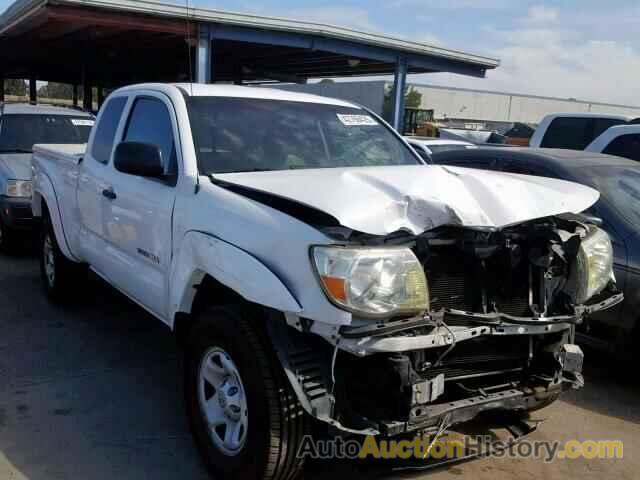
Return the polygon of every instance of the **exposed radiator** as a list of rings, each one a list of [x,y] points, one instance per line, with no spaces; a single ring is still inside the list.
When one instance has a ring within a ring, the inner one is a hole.
[[[466,378],[473,378],[523,369],[526,365],[528,354],[528,338],[512,337],[502,337],[498,338],[481,338],[460,343],[444,358],[440,366],[427,369],[422,373],[425,377],[432,378],[440,374],[445,374],[445,381],[460,380]]]

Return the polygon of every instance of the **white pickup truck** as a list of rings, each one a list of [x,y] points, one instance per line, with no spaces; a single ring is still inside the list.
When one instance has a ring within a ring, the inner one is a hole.
[[[579,113],[577,114],[552,114],[545,117],[535,131],[530,142],[530,147],[557,148],[583,150],[590,152],[609,154],[633,160],[640,161],[640,119],[623,115],[589,114]]]
[[[640,124],[634,123],[634,124],[614,126],[606,130],[585,148],[585,151],[613,155],[637,161],[640,161]]]
[[[87,146],[36,145],[33,160],[33,213],[42,219],[41,268],[44,287],[53,301],[77,298],[88,267],[170,327],[184,345],[185,400],[195,440],[212,473],[230,478],[290,479],[299,473],[305,458],[298,452],[311,423],[335,433],[387,437],[415,432],[435,434],[489,411],[522,414],[553,402],[565,387],[581,385],[582,352],[573,343],[574,327],[589,313],[621,302],[613,277],[611,244],[608,235],[579,214],[597,201],[598,193],[590,188],[557,180],[468,169],[426,165],[401,137],[373,113],[344,101],[274,90],[227,86],[149,84],[123,88],[108,96]]]

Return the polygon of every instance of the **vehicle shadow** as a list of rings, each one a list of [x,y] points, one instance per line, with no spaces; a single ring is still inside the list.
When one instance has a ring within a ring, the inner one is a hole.
[[[25,478],[36,480],[85,478],[98,479],[139,479],[208,478],[192,442],[183,409],[179,370],[180,353],[168,328],[95,277],[78,287],[77,303],[67,306],[50,306],[40,292],[38,264],[27,256],[0,257],[0,374],[0,478]]]

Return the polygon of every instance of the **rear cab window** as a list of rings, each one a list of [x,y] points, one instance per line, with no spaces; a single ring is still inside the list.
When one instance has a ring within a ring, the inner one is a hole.
[[[543,148],[557,148],[579,150],[583,150],[596,138],[602,133],[609,128],[616,125],[624,124],[625,120],[606,118],[580,117],[557,117],[552,121],[547,129],[540,145]]]

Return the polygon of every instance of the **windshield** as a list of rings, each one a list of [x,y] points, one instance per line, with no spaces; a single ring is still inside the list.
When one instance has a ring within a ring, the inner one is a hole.
[[[640,166],[606,166],[581,168],[574,172],[579,182],[587,184],[600,191],[603,198],[609,205],[633,225],[640,226]]]
[[[361,109],[310,103],[255,99],[210,97],[191,97],[189,101],[189,113],[200,173],[209,174],[248,171],[266,171],[296,169],[402,165],[414,165],[422,163],[388,128]]]
[[[94,120],[88,117],[77,117],[61,115],[13,114],[6,114],[1,117],[0,128],[0,153],[30,153],[34,144],[70,144],[87,143]]]

